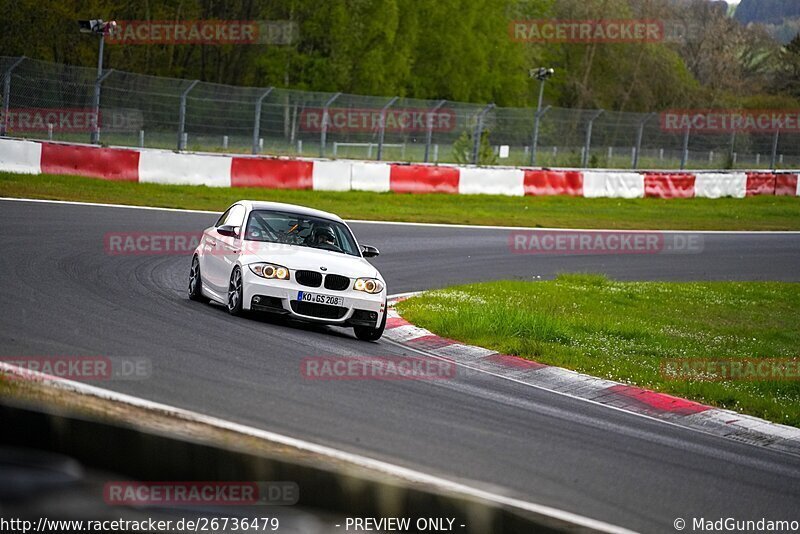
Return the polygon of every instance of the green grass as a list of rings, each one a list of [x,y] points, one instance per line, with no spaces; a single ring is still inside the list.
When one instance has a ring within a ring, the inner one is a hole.
[[[763,196],[740,199],[590,199],[570,197],[513,197],[484,195],[406,194],[359,192],[331,192],[242,188],[211,188],[203,186],[176,186],[108,181],[81,177],[0,173],[0,196],[110,203],[221,211],[234,202],[244,198],[301,204],[336,213],[345,218],[396,221],[533,227],[707,230],[800,230],[800,198]]]
[[[661,364],[664,359],[701,358],[727,361],[739,358],[797,358],[800,345],[800,284],[772,282],[615,282],[598,275],[561,275],[554,281],[506,281],[467,285],[429,292],[400,303],[398,309],[406,319],[441,336],[605,378],[646,387],[787,424],[800,427],[800,381],[719,381],[677,380],[662,375]]]

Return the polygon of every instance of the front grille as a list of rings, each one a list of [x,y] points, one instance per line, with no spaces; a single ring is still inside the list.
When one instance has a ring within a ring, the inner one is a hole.
[[[299,284],[310,287],[319,287],[322,283],[322,274],[314,271],[302,270],[298,270],[295,274],[295,278]]]
[[[326,289],[339,291],[344,290],[348,288],[350,284],[350,279],[346,277],[340,275],[334,274],[328,274],[325,278],[324,285]]]
[[[294,312],[303,315],[324,319],[341,319],[347,312],[347,308],[343,307],[300,301],[291,301],[291,307]]]

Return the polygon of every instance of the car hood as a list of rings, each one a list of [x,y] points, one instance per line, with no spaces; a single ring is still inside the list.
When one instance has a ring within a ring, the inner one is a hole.
[[[241,257],[242,264],[248,264],[256,262],[266,262],[278,264],[293,270],[302,269],[341,275],[352,278],[361,277],[374,277],[382,279],[376,268],[363,258],[335,252],[299,246],[251,241],[245,241],[243,247],[244,253]]]

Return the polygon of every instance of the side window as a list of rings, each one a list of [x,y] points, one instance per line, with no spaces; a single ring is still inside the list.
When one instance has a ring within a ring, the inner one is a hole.
[[[234,205],[230,210],[228,216],[225,221],[225,224],[236,227],[242,227],[244,223],[244,218],[246,210],[244,206],[240,205]]]
[[[219,227],[225,224],[225,221],[229,215],[232,209],[233,208],[230,208],[224,212],[217,221],[214,226]]]
[[[244,220],[245,210],[244,206],[236,204],[238,205],[231,206],[219,219],[215,225],[215,227],[219,227],[225,225],[242,227]]]

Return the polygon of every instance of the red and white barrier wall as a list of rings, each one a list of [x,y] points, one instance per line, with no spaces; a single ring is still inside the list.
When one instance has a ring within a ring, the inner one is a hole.
[[[666,172],[643,171],[531,169],[387,163],[365,161],[298,159],[179,153],[161,150],[141,150],[6,139],[0,139],[0,171],[34,174],[44,173],[89,176],[103,179],[165,184],[202,185],[217,187],[253,187],[334,191],[360,190],[364,191],[410,193],[490,194],[515,196],[534,195],[563,195],[588,197],[640,198],[743,197],[755,195],[800,195],[797,173],[728,171]]]

